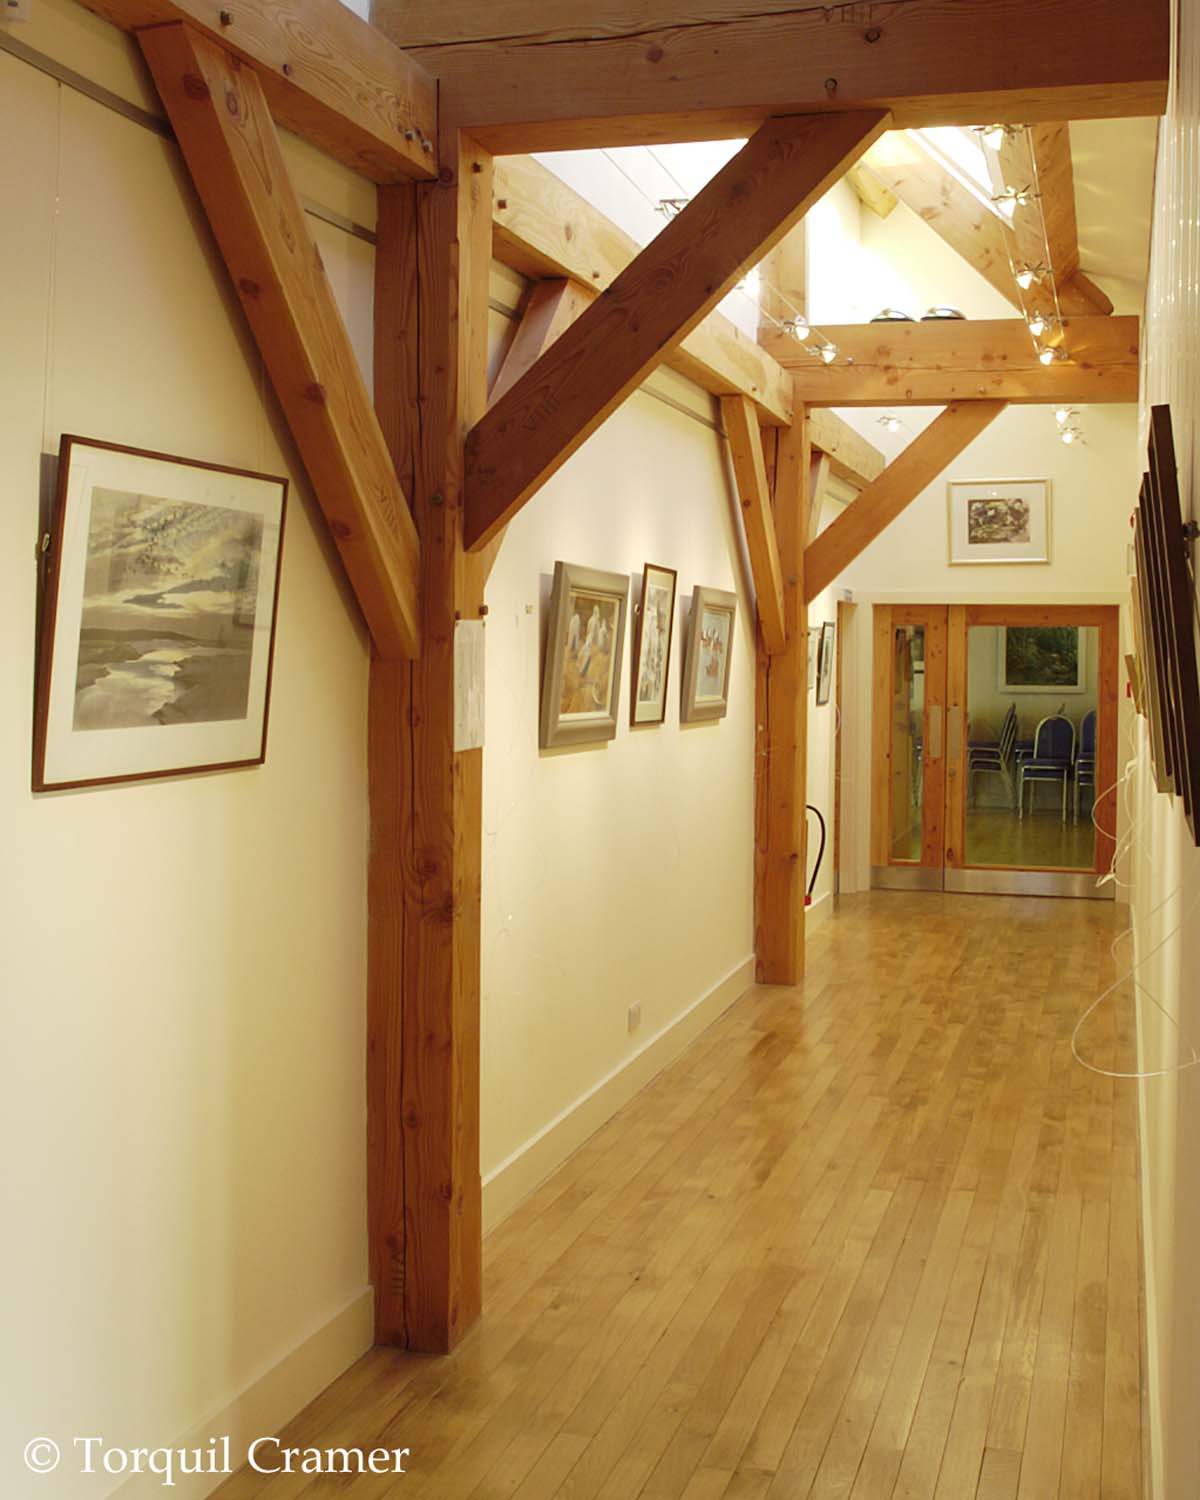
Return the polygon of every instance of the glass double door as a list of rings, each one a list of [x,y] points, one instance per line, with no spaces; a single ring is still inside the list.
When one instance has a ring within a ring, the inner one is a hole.
[[[1110,868],[1115,845],[1118,613],[1115,606],[876,605],[874,614],[872,805],[872,873],[877,887],[1110,897],[1111,883],[1097,889],[1096,878]]]

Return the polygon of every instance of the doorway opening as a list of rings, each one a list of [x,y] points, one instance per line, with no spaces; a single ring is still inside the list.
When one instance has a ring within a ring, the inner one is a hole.
[[[876,887],[1111,898],[1112,885],[1097,888],[1096,877],[1110,870],[1115,848],[1118,652],[1117,606],[877,605],[874,610],[871,881]]]

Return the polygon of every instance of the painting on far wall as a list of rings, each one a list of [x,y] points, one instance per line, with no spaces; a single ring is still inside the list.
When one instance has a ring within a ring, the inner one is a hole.
[[[1002,692],[1043,693],[1081,693],[1086,691],[1086,635],[1078,626],[1008,626],[999,630],[999,687]]]
[[[612,739],[615,734],[629,582],[628,576],[559,561],[555,567],[543,679],[540,724],[541,748],[553,748]]]
[[[1048,480],[951,481],[949,485],[949,563],[1047,563],[1049,559],[1049,534],[1050,486]]]
[[[681,718],[685,722],[721,719],[727,711],[730,674],[737,603],[736,595],[727,591],[696,586],[693,591],[685,664]]]
[[[830,699],[835,646],[836,622],[826,621],[821,626],[816,675],[816,686],[815,701],[817,705],[827,705]]]
[[[644,568],[642,593],[638,614],[638,627],[633,660],[632,725],[661,724],[665,718],[677,576],[674,570],[647,563]]]
[[[43,790],[254,764],[264,760],[280,554],[287,486],[285,479],[68,436],[61,443],[58,493],[44,607],[35,722],[34,788]]]

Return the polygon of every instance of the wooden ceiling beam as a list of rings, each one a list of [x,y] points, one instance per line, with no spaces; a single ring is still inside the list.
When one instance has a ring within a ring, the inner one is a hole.
[[[494,152],[514,152],[747,134],[763,116],[873,107],[893,112],[897,126],[1157,115],[1164,109],[1170,64],[1168,0],[981,0],[949,5],[943,0],[891,0],[878,7],[816,3],[766,4],[711,0],[685,17],[661,0],[647,10],[634,4],[593,6],[592,0],[556,5],[548,22],[545,5],[446,7],[414,18],[411,0],[375,0],[374,22],[437,73],[442,106],[469,121]],[[430,46],[412,45],[420,37],[433,38]]]
[[[998,214],[972,191],[912,134],[892,131],[865,156],[862,170],[912,210],[1017,310],[1054,312],[1053,290],[1034,285],[1022,296],[1013,273],[1013,260],[1040,264],[1046,259],[1037,207],[1017,209],[1011,241]],[[1061,149],[1063,127],[1053,124],[1034,138],[1056,143],[1046,156],[1047,181],[1043,188],[1043,202],[1055,226],[1061,259],[1055,258],[1059,303],[1066,316],[1111,313],[1113,305],[1078,268],[1078,248],[1068,254],[1060,227],[1065,225],[1068,210],[1060,204],[1068,199],[1070,222],[1074,225],[1074,198],[1068,146],[1064,172]],[[1027,187],[1033,171],[1023,144],[1014,144],[1010,151],[1022,159],[1011,163],[1011,187]]]
[[[808,439],[812,448],[828,458],[831,474],[861,488],[873,482],[884,470],[886,463],[883,454],[833,411],[820,407],[807,410]]]
[[[1071,318],[1064,325],[1061,346],[1067,358],[1046,367],[1038,361],[1028,328],[1022,319],[943,321],[822,326],[821,331],[838,346],[839,358],[829,366],[817,363],[786,334],[772,334],[766,347],[784,367],[794,370],[796,400],[816,407],[939,405],[952,401],[990,398],[1025,404],[1084,404],[1137,402],[1139,374],[1139,325],[1136,316]]]
[[[818,596],[918,495],[922,493],[1005,408],[1003,400],[958,402],[948,406],[828,528],[807,545],[804,556],[805,597],[810,601]]]
[[[753,406],[744,396],[730,396],[721,399],[722,418],[732,462],[757,600],[758,618],[763,648],[769,656],[779,654],[786,645],[784,591],[777,538],[759,424]]]
[[[259,75],[192,28],[177,24],[139,32],[140,42],[235,289],[361,607],[380,659],[416,656],[419,636],[419,548],[416,530],[354,352],[289,174]]]
[[[427,70],[338,0],[175,0],[80,0],[89,9],[123,30],[135,32],[163,25],[186,23],[253,68],[277,121],[366,177],[381,183],[436,177],[437,99],[435,82]]]
[[[1069,123],[1061,121],[1036,124],[1015,135],[1007,137],[999,153],[999,169],[1005,185],[1038,187],[1041,201],[1017,207],[1012,218],[1016,262],[1035,266],[1045,262],[1048,251],[1055,286],[1035,284],[1026,295],[1026,306],[1045,312],[1053,312],[1055,290],[1064,313],[1109,315],[1113,310],[1112,302],[1080,269],[1078,237]]]
[[[489,404],[495,404],[537,361],[553,343],[582,313],[599,293],[566,278],[534,282],[514,335],[489,392]]]
[[[536,279],[568,277],[599,292],[607,288],[638,255],[641,246],[533,157],[502,157],[495,161],[493,255],[523,276]],[[754,342],[718,312],[713,312],[681,342],[666,352],[663,362],[714,395],[746,395],[756,404],[761,420],[777,426],[789,425],[792,418],[791,378]]]
[[[663,230],[473,429],[467,441],[466,494],[466,542],[472,551],[486,544],[662,359],[664,351],[687,336],[734,285],[805,213],[887,125],[887,116],[875,111],[835,115],[794,117],[769,121]]]

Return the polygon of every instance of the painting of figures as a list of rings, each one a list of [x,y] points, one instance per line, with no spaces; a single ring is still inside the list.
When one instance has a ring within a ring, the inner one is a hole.
[[[736,595],[725,591],[698,586],[694,589],[689,627],[682,713],[683,722],[722,718],[726,714],[737,602]]]
[[[665,719],[670,655],[676,587],[676,574],[673,570],[646,563],[644,570],[637,642],[634,655],[634,690],[632,717],[633,724],[660,724]]]
[[[542,695],[540,730],[542,748],[607,740],[615,734],[629,577],[561,562],[556,564],[551,600]]]
[[[35,735],[35,790],[259,763],[263,759],[286,490],[284,479],[68,436],[63,441],[44,610]]]

